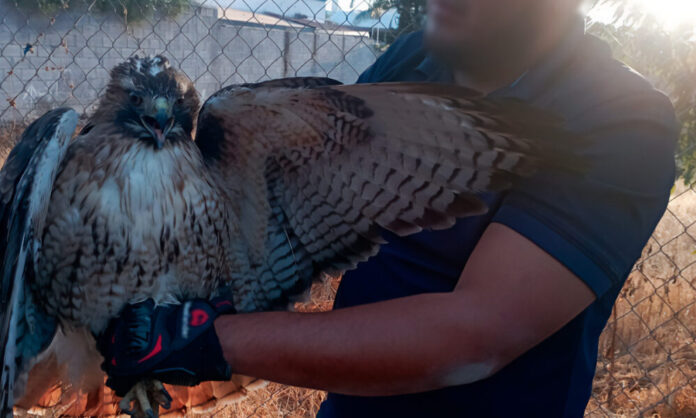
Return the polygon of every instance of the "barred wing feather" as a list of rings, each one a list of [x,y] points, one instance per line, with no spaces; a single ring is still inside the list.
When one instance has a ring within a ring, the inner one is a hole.
[[[44,313],[32,303],[27,281],[27,277],[33,274],[37,243],[43,227],[54,180],[77,123],[76,111],[64,108],[51,111],[38,119],[25,130],[18,144],[14,147],[0,173],[0,256],[2,260],[2,270],[0,300],[0,349],[2,364],[0,375],[0,416],[12,415],[13,396],[16,391],[17,380],[30,366],[29,362],[50,343],[56,328],[55,320]]]
[[[206,102],[199,118],[197,142],[211,168],[220,172],[225,189],[235,190],[245,224],[242,228],[251,248],[250,252],[261,266],[259,286],[265,286],[265,300],[252,301],[249,310],[286,303],[288,296],[305,289],[319,272],[336,272],[349,269],[378,251],[382,228],[403,236],[428,228],[439,229],[451,227],[458,217],[480,215],[487,210],[478,193],[508,189],[519,177],[526,177],[544,167],[577,170],[582,169],[562,144],[572,139],[557,118],[513,100],[491,99],[464,88],[446,85],[401,83],[341,85],[330,79],[298,78],[227,87]]]

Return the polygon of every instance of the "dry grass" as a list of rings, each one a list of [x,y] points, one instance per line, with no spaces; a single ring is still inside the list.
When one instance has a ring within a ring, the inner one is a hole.
[[[237,403],[219,408],[209,413],[198,415],[187,415],[185,416],[206,417],[236,418],[245,417],[263,418],[270,417],[303,418],[315,417],[321,403],[325,397],[325,393],[306,389],[281,385],[270,382],[265,388],[250,392],[247,397]]]
[[[652,237],[634,271],[629,277],[615,306],[614,314],[600,340],[599,355],[592,402],[587,406],[591,416],[627,416],[696,417],[696,312],[696,241],[691,237],[696,236],[696,192],[680,184],[675,189],[668,210]]]
[[[3,164],[12,148],[21,135],[27,125],[20,123],[5,123],[0,126],[0,166]]]

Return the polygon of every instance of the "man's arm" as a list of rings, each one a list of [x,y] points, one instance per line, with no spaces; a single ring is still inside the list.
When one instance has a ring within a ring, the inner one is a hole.
[[[221,316],[216,320],[215,326],[224,354],[236,373],[250,375],[282,383],[347,394],[369,396],[402,394],[426,391],[448,386],[469,383],[488,377],[557,331],[593,302],[595,296],[585,284],[561,264],[526,238],[502,224],[492,224],[487,229],[471,256],[454,291],[450,293],[425,294],[322,313],[271,312]]]

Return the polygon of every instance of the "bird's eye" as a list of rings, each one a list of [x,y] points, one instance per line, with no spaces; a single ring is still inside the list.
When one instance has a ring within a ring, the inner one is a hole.
[[[136,106],[138,106],[142,104],[143,100],[142,96],[139,95],[139,94],[131,92],[129,96],[130,103]]]

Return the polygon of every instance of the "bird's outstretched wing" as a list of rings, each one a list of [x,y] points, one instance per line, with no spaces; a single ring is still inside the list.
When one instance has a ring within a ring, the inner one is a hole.
[[[50,343],[56,328],[55,321],[38,310],[31,301],[26,282],[27,275],[33,274],[36,249],[45,218],[54,180],[77,123],[77,115],[75,111],[66,108],[50,111],[32,123],[24,132],[19,142],[10,153],[0,173],[0,257],[2,261],[0,297],[0,349],[2,364],[0,375],[0,416],[12,415],[14,386],[19,375],[28,366],[28,362]]]
[[[409,235],[425,228],[442,229],[454,225],[456,218],[481,214],[488,209],[476,193],[507,189],[519,176],[528,176],[543,166],[576,169],[578,165],[562,145],[570,140],[558,119],[517,101],[487,98],[469,89],[447,85],[402,83],[342,85],[330,79],[298,78],[227,87],[209,99],[201,110],[196,141],[210,167],[221,172],[227,189],[239,190],[235,198],[242,214],[242,230],[251,247],[261,246],[265,266],[259,278],[260,293],[268,299],[249,302],[252,310],[287,301],[288,296],[307,287],[318,273],[347,270],[376,253],[383,240],[380,233],[383,228],[399,235]]]

